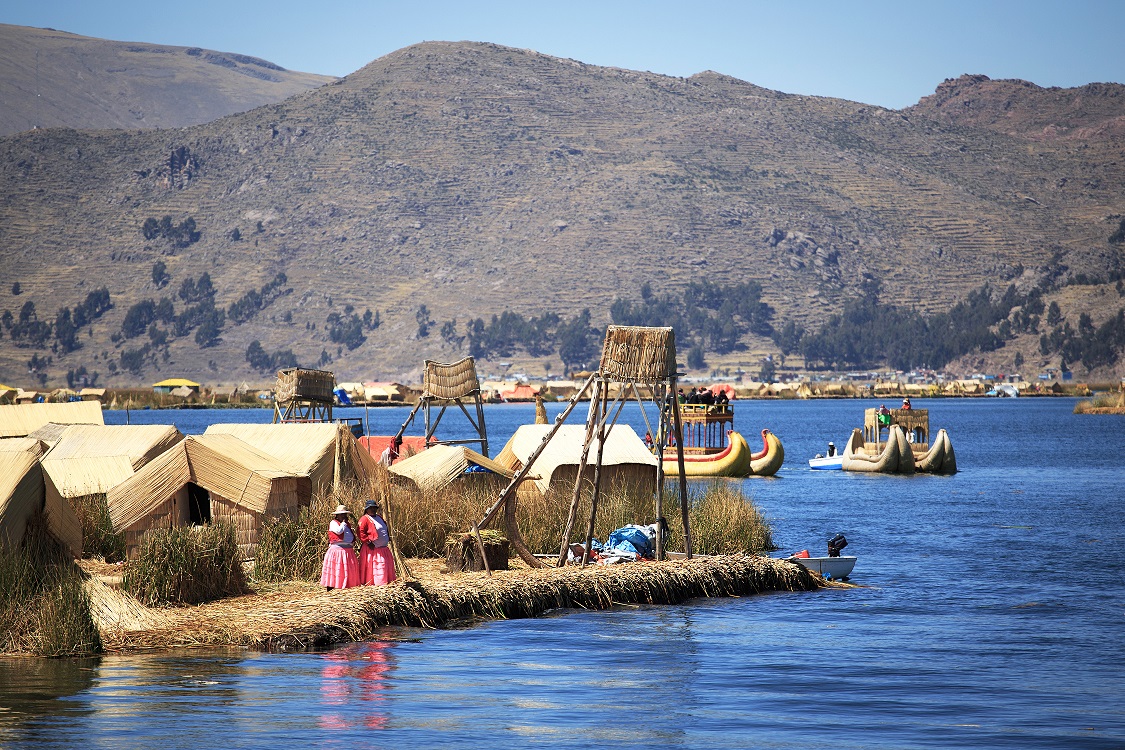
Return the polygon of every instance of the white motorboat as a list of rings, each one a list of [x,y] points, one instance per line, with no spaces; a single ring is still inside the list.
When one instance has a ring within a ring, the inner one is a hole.
[[[787,558],[787,561],[800,564],[810,571],[818,573],[827,579],[836,580],[846,580],[851,573],[857,560],[856,556],[843,556],[839,553],[849,544],[844,534],[838,534],[828,540],[828,556],[818,557],[811,557],[806,549]]]
[[[811,470],[842,470],[843,455],[839,454],[825,457],[818,454],[815,458],[809,460],[809,465]]]
[[[799,557],[793,556],[785,559],[790,562],[795,562],[814,572],[818,573],[827,579],[838,580],[844,580],[848,578],[854,567],[857,560],[856,556],[818,557]]]

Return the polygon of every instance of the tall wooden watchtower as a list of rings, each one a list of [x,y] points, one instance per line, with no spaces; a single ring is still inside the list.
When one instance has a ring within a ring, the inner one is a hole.
[[[489,453],[487,433],[480,385],[473,357],[467,357],[454,363],[442,363],[430,360],[424,361],[423,391],[417,403],[401,426],[392,443],[396,451],[403,435],[421,408],[423,412],[425,427],[425,444],[427,448],[439,444],[453,445],[466,444],[479,444],[483,455],[488,458]],[[437,429],[447,409],[454,406],[459,408],[477,434],[475,438],[441,440],[435,437]],[[467,404],[474,410],[472,414]]]
[[[335,380],[332,372],[328,371],[289,368],[278,371],[274,392],[274,409],[273,422],[332,422],[332,412],[334,401]]]
[[[645,388],[657,405],[659,424],[657,430],[657,480],[654,492],[656,519],[663,517],[663,456],[669,434],[674,437],[679,473],[679,488],[686,557],[692,557],[692,540],[689,521],[680,405],[675,397],[677,380],[675,339],[672,328],[608,326],[599,367],[587,380],[556,419],[554,425],[473,530],[484,555],[479,529],[489,524],[501,508],[505,508],[509,539],[513,547],[531,567],[541,567],[545,565],[527,549],[514,522],[514,499],[518,485],[530,475],[536,461],[582,397],[589,393],[590,400],[583,447],[576,476],[567,524],[561,542],[557,566],[565,564],[592,448],[596,445],[590,515],[585,535],[583,565],[588,562],[601,486],[603,447],[626,401],[633,395],[645,412],[640,388]],[[658,532],[656,542],[657,559],[664,559],[663,538]],[[615,399],[610,404],[610,387],[617,384]]]

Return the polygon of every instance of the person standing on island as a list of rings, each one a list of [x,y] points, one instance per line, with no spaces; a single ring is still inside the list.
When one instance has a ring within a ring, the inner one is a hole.
[[[379,504],[373,499],[366,502],[364,512],[358,523],[358,530],[361,546],[359,559],[360,581],[363,585],[384,585],[396,579],[393,556],[389,548],[389,527],[381,516]]]
[[[355,537],[349,522],[349,510],[342,504],[337,506],[333,519],[329,524],[328,533],[329,546],[324,558],[320,583],[328,591],[338,588],[354,587],[360,584],[360,575],[356,556],[352,547]]]

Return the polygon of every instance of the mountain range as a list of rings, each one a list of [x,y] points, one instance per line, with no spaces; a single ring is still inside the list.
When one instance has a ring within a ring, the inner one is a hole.
[[[608,324],[613,300],[680,294],[694,283],[759,285],[777,328],[789,321],[811,330],[878,283],[882,302],[930,315],[948,309],[979,288],[1041,290],[1075,323],[1083,312],[1098,326],[1124,305],[1113,285],[1125,275],[1125,139],[1125,86],[1104,83],[1063,90],[969,75],[946,81],[916,105],[899,111],[837,99],[784,94],[710,71],[682,78],[594,65],[486,43],[427,42],[394,52],[337,81],[189,127],[125,130],[44,127],[0,138],[0,309],[17,314],[31,300],[40,321],[57,321],[56,308],[80,306],[94,290],[107,289],[113,306],[81,326],[73,347],[30,347],[0,330],[0,382],[26,380],[29,359],[54,382],[77,367],[99,372],[102,384],[144,383],[173,373],[212,383],[263,377],[270,364],[246,356],[253,345],[335,370],[339,379],[411,378],[426,357],[447,361],[465,355],[464,335],[438,336],[439,326],[460,334],[470,320],[512,311],[527,318],[552,313],[567,321],[588,308],[593,326]],[[208,297],[226,318],[205,336],[155,313],[126,318],[139,303],[168,298],[178,316]],[[959,365],[1008,367],[1015,352],[1033,368],[1058,363],[1058,356],[1037,352],[1038,332],[1023,332],[1002,348],[962,360]],[[735,350],[707,358],[710,367],[752,366],[777,347],[765,335],[746,331]],[[559,354],[516,351],[504,358],[518,369],[559,368]],[[193,287],[205,272],[209,289],[197,295]]]

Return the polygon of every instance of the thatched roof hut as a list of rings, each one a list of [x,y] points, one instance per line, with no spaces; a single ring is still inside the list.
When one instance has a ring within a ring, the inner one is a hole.
[[[499,463],[465,447],[439,444],[396,463],[390,469],[391,474],[424,491],[440,491],[458,479],[491,478],[499,477],[510,481],[515,473]]]
[[[275,459],[287,472],[310,477],[312,492],[336,488],[341,480],[352,479],[366,480],[373,460],[367,450],[360,447],[346,426],[334,423],[279,423],[275,424],[213,424],[206,430],[205,435],[223,434],[235,436],[260,452]]]
[[[183,434],[173,426],[155,425],[72,425],[67,427],[42,460],[43,468],[62,497],[67,499],[104,493],[134,474],[133,473],[183,439]]]
[[[41,442],[28,438],[0,439],[0,547],[11,547],[21,543],[28,520],[39,510],[45,511],[49,532],[76,556],[82,552],[82,534],[80,522],[71,507],[54,492],[49,499],[46,489],[49,483],[39,462],[47,449]]]
[[[114,529],[125,534],[127,555],[135,555],[145,531],[223,519],[234,523],[240,546],[247,557],[254,557],[263,520],[294,515],[311,501],[310,479],[289,470],[277,460],[232,435],[218,433],[188,437],[107,493],[107,502]]]
[[[618,423],[611,429],[602,454],[602,481],[608,485],[622,483],[655,485],[657,460],[630,426]],[[540,493],[546,494],[553,485],[573,485],[580,461],[586,428],[582,425],[562,425],[535,462],[531,474],[535,477],[533,485]],[[521,425],[496,458],[496,462],[513,471],[519,470],[538,447],[553,425]],[[592,480],[598,443],[596,437],[591,444],[585,476]],[[521,487],[521,492],[525,491],[531,483],[525,482]]]
[[[10,405],[0,405],[0,438],[26,436],[48,423],[98,425],[105,425],[100,404],[92,402],[42,403],[33,403]]]

